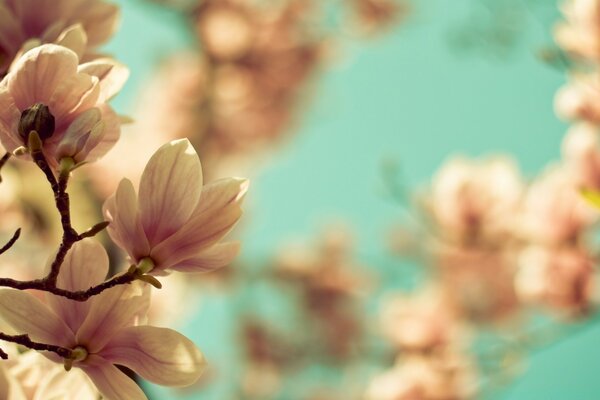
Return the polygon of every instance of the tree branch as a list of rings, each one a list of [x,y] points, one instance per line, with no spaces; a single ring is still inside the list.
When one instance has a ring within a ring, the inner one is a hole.
[[[52,352],[66,359],[71,358],[72,352],[71,350],[66,348],[54,345],[46,344],[32,341],[27,334],[17,335],[10,335],[0,332],[0,340],[2,340],[14,343],[19,344],[28,348],[39,351],[47,351]],[[0,350],[0,358],[7,359],[8,355],[4,351]]]

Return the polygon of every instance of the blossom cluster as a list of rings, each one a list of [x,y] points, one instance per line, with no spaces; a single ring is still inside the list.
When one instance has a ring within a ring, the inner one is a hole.
[[[163,144],[150,159],[144,169],[137,192],[129,179],[123,179],[113,195],[106,199],[101,211],[105,219],[84,231],[75,230],[71,204],[81,201],[78,197],[70,198],[71,177],[87,169],[86,165],[104,157],[119,140],[123,118],[110,106],[110,100],[121,90],[129,74],[127,67],[96,50],[114,34],[118,23],[119,7],[103,0],[27,1],[1,0],[0,7],[0,142],[6,153],[1,162],[17,165],[16,174],[31,174],[30,166],[43,175],[52,192],[45,191],[53,201],[62,236],[59,246],[49,257],[43,277],[27,273],[25,279],[0,278],[0,313],[3,322],[0,337],[5,343],[0,354],[7,361],[0,364],[0,398],[65,398],[146,399],[138,383],[124,373],[124,367],[150,382],[170,386],[189,386],[199,379],[206,366],[204,356],[192,341],[174,330],[150,325],[148,315],[152,293],[170,273],[207,272],[231,263],[239,251],[239,243],[222,240],[241,217],[241,204],[248,187],[248,180],[228,177],[204,185],[200,161],[195,150],[186,138]],[[119,260],[109,273],[109,257],[105,248],[95,236],[106,228],[112,242],[127,255],[127,269]],[[20,228],[0,252],[10,254],[11,247],[19,241]]]

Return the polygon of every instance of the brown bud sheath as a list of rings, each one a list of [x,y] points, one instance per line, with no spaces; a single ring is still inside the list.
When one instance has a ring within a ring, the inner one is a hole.
[[[26,144],[28,141],[28,137],[31,131],[36,131],[42,141],[50,137],[54,133],[55,127],[55,119],[47,106],[41,103],[37,103],[22,112],[18,128],[19,135],[23,138]]]

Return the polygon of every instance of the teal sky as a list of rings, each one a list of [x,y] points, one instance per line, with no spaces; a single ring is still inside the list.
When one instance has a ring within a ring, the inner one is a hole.
[[[379,40],[368,42],[347,38],[343,43],[342,57],[326,69],[316,83],[292,138],[281,147],[258,176],[253,178],[247,205],[243,258],[266,257],[289,238],[313,236],[326,221],[344,220],[356,232],[359,255],[367,262],[384,252],[386,231],[400,214],[397,207],[382,196],[381,165],[385,158],[395,158],[401,165],[407,183],[413,186],[425,183],[446,158],[458,152],[472,156],[505,151],[514,156],[528,177],[559,156],[559,145],[566,126],[553,113],[553,95],[565,80],[564,74],[540,62],[536,55],[539,50],[551,43],[550,28],[559,15],[555,8],[531,6],[525,9],[523,30],[508,56],[499,58],[479,53],[459,52],[449,44],[452,31],[461,23],[476,0],[414,0],[414,13],[406,24]],[[600,391],[600,327],[590,325],[571,337],[533,355],[527,371],[500,398],[515,400],[557,399],[593,400]],[[177,15],[136,0],[122,0],[124,23],[107,50],[131,68],[132,76],[125,92],[117,99],[116,106],[122,114],[132,109],[136,95],[157,60],[192,43]],[[222,332],[232,324],[227,315],[227,299],[214,298],[204,309],[199,318],[184,329],[213,359],[225,358],[229,351],[224,341],[235,340]],[[227,400],[220,391],[204,394],[203,399]],[[517,0],[502,0],[508,3],[523,4]]]

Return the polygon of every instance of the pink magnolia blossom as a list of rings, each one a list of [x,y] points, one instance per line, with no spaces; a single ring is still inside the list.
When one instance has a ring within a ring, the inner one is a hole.
[[[456,312],[453,308],[451,302],[441,291],[431,288],[410,296],[399,296],[389,299],[384,305],[381,316],[383,333],[396,345],[402,349],[409,350],[425,351],[447,346],[456,343],[463,331],[458,321]]]
[[[228,264],[239,252],[239,242],[219,243],[241,216],[240,206],[248,186],[248,180],[233,178],[218,180],[203,187],[201,166],[197,154],[187,139],[180,139],[162,146],[150,159],[141,178],[137,196],[130,180],[123,179],[114,195],[105,202],[104,209],[105,215],[111,223],[108,228],[109,236],[130,255],[132,262],[138,263],[145,261],[153,274],[163,274],[169,270],[189,272],[201,272],[211,270]]]
[[[430,357],[416,356],[406,357],[391,369],[382,373],[371,380],[365,395],[365,400],[466,400],[474,398],[477,388],[477,382],[472,363],[461,355],[450,352]]]
[[[472,160],[465,158],[455,158],[445,163],[434,178],[432,184],[430,200],[431,211],[441,235],[459,241],[469,241],[476,237],[503,234],[510,224],[510,218],[517,206],[523,192],[523,184],[517,167],[512,160],[502,157],[489,157],[479,160]]]
[[[558,311],[577,312],[584,312],[589,308],[593,293],[594,279],[593,261],[591,256],[582,249],[571,247],[554,248],[538,246],[530,246],[522,252],[519,262],[520,266],[515,282],[517,292],[523,301],[545,305]]]
[[[557,114],[564,119],[573,120],[581,120],[596,124],[600,124],[600,77],[597,72],[592,72],[588,73],[578,73],[572,75],[569,83],[561,88],[556,94],[555,99],[555,109]]]
[[[55,120],[53,132],[49,132],[49,137],[43,139],[43,151],[51,165],[57,165],[62,158],[72,158],[76,164],[97,159],[106,153],[119,138],[120,130],[119,118],[106,102],[119,91],[127,78],[128,72],[126,68],[108,59],[102,59],[80,65],[76,54],[65,47],[48,44],[29,51],[20,58],[13,71],[7,75],[0,86],[0,141],[7,150],[11,152],[26,144],[26,138],[18,132],[22,113],[36,104],[46,105]]]
[[[597,219],[599,213],[585,202],[578,191],[577,183],[572,170],[563,164],[553,166],[541,175],[529,188],[523,202],[516,226],[516,230],[525,239],[529,241],[551,245],[576,242]]]
[[[597,0],[566,0],[560,9],[566,18],[566,21],[557,25],[554,34],[557,44],[570,53],[583,58],[594,60],[600,60],[600,2]]]
[[[81,58],[100,45],[106,42],[116,29],[119,11],[118,6],[102,0],[0,0],[0,75],[5,72],[10,64],[19,54],[43,43],[55,43],[71,48]]]
[[[600,189],[600,132],[596,126],[588,123],[580,123],[572,126],[567,133],[562,144],[562,153],[567,166],[571,168],[575,184],[590,189]]]
[[[0,290],[0,315],[19,333],[28,334],[32,340],[61,346],[76,351],[72,366],[84,371],[104,397],[111,400],[122,399],[134,400],[147,398],[136,384],[113,364],[127,366],[144,378],[158,384],[172,386],[186,386],[192,384],[200,377],[205,365],[204,357],[191,341],[173,330],[151,326],[137,325],[143,317],[149,305],[149,292],[141,284],[120,285],[107,290],[85,302],[77,302],[52,295],[46,296],[46,304],[28,292],[9,289]],[[70,290],[83,290],[102,282],[108,271],[108,257],[103,247],[93,240],[87,239],[74,245],[64,262],[57,283],[59,287]],[[53,353],[47,353],[47,357],[56,362],[61,363],[65,361]]]

